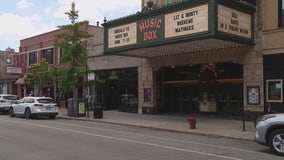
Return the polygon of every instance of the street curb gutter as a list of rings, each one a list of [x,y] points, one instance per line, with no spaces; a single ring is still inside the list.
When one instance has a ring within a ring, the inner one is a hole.
[[[241,141],[254,142],[254,140],[250,139],[241,138],[239,137],[235,137],[223,135],[219,135],[202,132],[194,132],[190,130],[186,131],[182,130],[174,129],[167,128],[157,127],[142,125],[138,125],[126,123],[116,122],[102,121],[98,119],[86,119],[73,117],[57,116],[58,119],[65,119],[74,120],[85,121],[94,122],[105,123],[118,125],[131,126],[135,127],[146,128],[154,130],[161,130],[173,132],[179,133],[190,134],[206,136],[210,137],[223,138],[232,139]]]

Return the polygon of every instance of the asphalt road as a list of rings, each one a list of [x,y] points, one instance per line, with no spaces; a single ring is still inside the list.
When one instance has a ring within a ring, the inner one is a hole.
[[[37,119],[27,120],[23,118],[12,118],[2,115],[0,117],[0,160],[80,160],[159,160],[250,160],[266,160],[268,159],[279,160],[284,158],[272,154],[268,147],[258,145],[253,142],[243,141],[213,137],[209,137],[149,129],[104,123],[84,121],[60,119],[51,120],[49,119]]]

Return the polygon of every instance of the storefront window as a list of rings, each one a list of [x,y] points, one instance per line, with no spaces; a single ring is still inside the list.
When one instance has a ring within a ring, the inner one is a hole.
[[[102,106],[106,109],[119,109],[120,111],[131,112],[137,112],[138,106],[138,70],[135,66],[135,68],[131,68],[115,69],[108,70],[96,71],[96,94],[97,104]]]

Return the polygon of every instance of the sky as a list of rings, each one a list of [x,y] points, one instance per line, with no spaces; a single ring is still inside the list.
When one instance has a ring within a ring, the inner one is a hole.
[[[17,53],[19,50],[20,40],[57,29],[61,25],[70,24],[70,20],[69,20],[67,15],[63,13],[70,11],[72,2],[75,2],[76,7],[75,9],[79,11],[79,16],[77,21],[82,21],[87,20],[92,25],[96,25],[98,20],[102,24],[105,16],[107,20],[112,20],[126,16],[134,14],[141,10],[141,0],[0,0],[0,50],[3,51],[9,47],[14,49]]]

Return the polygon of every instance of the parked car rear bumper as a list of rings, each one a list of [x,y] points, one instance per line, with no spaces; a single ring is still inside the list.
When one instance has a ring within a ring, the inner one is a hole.
[[[0,111],[9,111],[10,106],[6,106],[4,107],[0,107]]]
[[[44,113],[32,113],[32,116],[37,116],[35,117],[40,116],[56,116],[59,114],[57,113],[49,112],[51,113],[47,112],[42,112]]]

